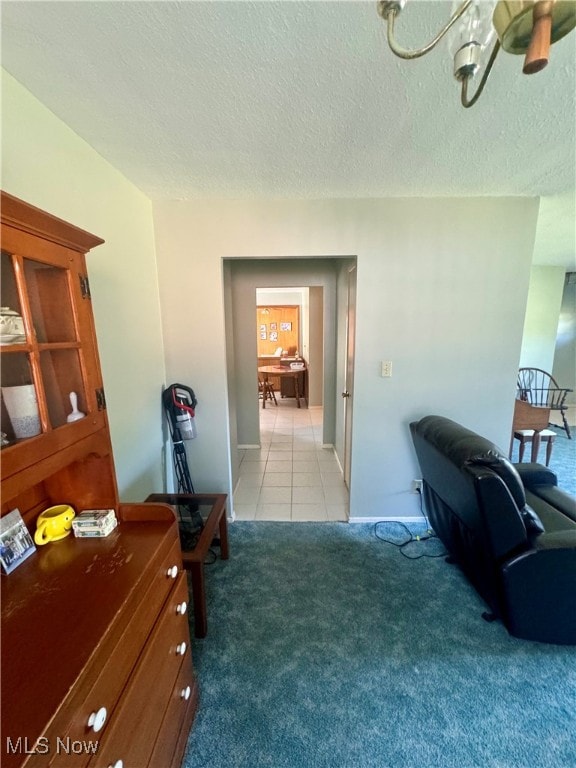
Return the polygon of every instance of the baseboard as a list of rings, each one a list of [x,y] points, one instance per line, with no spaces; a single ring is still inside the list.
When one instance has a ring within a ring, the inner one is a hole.
[[[340,459],[338,455],[334,449],[334,455],[338,464],[339,468],[343,478],[344,478],[344,469],[340,461]],[[349,489],[347,485],[348,490],[349,492]]]
[[[393,522],[406,523],[418,523],[427,524],[425,519],[421,516],[392,517],[394,518],[378,517],[352,517],[348,519],[348,523],[352,524],[357,523],[368,523],[372,524],[379,523],[389,523]]]

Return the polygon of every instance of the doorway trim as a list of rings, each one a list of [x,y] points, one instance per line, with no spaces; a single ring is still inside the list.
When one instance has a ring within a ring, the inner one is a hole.
[[[337,369],[337,362],[343,354],[344,325],[341,305],[344,301],[340,284],[346,269],[357,258],[352,256],[327,256],[322,257],[268,258],[223,258],[223,289],[224,293],[228,403],[232,488],[236,485],[239,475],[238,444],[253,445],[259,441],[259,413],[258,400],[253,396],[257,389],[256,287],[322,286],[324,298],[324,329],[323,442],[334,446],[337,457],[339,444],[341,452],[343,435],[336,432],[343,429],[339,407],[342,376]]]

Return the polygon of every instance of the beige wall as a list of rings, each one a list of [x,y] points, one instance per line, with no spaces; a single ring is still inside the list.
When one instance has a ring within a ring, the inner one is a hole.
[[[418,515],[418,505],[410,490],[411,479],[419,475],[408,433],[408,421],[428,413],[443,413],[507,447],[538,206],[537,200],[508,198],[287,201],[222,201],[160,202],[153,207],[165,347],[163,355],[150,201],[7,74],[3,79],[3,188],[107,240],[88,260],[113,441],[121,493],[126,500],[139,498],[161,485],[162,439],[161,388],[165,379],[190,384],[198,394],[198,438],[188,447],[196,490],[231,491],[230,444],[236,438],[229,414],[224,315],[223,258],[358,257],[358,300],[351,501],[352,519]],[[380,378],[380,360],[393,360],[392,379]]]
[[[520,365],[524,367],[535,367],[540,368],[551,373],[553,368],[559,318],[565,279],[565,271],[564,267],[534,266],[531,271],[531,275],[523,334]]]
[[[576,273],[566,274],[556,341],[556,346],[554,358],[553,375],[560,387],[567,387],[573,390],[567,394],[566,403],[576,404]]]
[[[199,398],[199,437],[191,447],[196,482],[204,489],[230,490],[229,430],[227,420],[228,395],[224,325],[223,259],[357,256],[358,275],[356,364],[352,458],[351,519],[418,515],[416,499],[410,492],[411,479],[420,476],[409,437],[408,422],[429,413],[440,413],[461,422],[507,448],[508,443],[538,204],[534,199],[437,199],[286,201],[217,201],[161,202],[154,205],[161,298],[168,378],[191,383]],[[388,380],[380,377],[380,360],[393,360],[394,376]]]
[[[120,495],[124,501],[142,500],[149,492],[163,490],[163,430],[160,397],[164,376],[164,366],[151,203],[146,197],[8,74],[2,73],[2,189],[103,238],[106,242],[88,255],[87,259]]]

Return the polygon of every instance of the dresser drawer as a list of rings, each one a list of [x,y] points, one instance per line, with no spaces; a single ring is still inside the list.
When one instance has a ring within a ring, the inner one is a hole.
[[[68,707],[58,715],[50,729],[51,768],[78,768],[87,763],[107,730],[119,698],[126,684],[166,599],[181,573],[179,566],[181,559],[180,545],[177,541],[170,548],[167,554],[159,558],[159,562],[151,567],[149,582],[130,616],[129,622],[119,640],[107,653],[103,653],[99,674],[88,692],[86,683],[74,698],[79,702],[74,705],[71,722],[68,715],[72,710]],[[187,601],[187,595],[182,600]]]
[[[147,768],[169,768],[173,766],[180,766],[183,748],[186,743],[198,702],[198,690],[190,658],[184,658],[178,677],[172,691],[154,748],[150,759]]]
[[[190,639],[187,613],[179,611],[178,607],[188,600],[186,573],[181,573],[150,636],[136,667],[106,728],[102,733],[97,753],[90,761],[91,768],[107,768],[121,759],[125,768],[142,768],[147,765],[158,734],[162,717],[166,709],[184,660],[190,665]]]

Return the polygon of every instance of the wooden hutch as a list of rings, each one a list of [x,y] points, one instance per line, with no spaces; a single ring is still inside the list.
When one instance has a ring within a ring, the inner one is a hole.
[[[173,509],[163,504],[119,504],[84,254],[104,241],[2,192],[1,304],[21,319],[22,335],[3,336],[0,351],[2,388],[33,384],[39,419],[38,434],[17,440],[2,399],[2,431],[5,437],[1,453],[1,514],[18,509],[31,534],[40,511],[63,502],[77,510],[114,508],[120,525],[106,538],[76,538],[72,535],[38,548],[15,569],[1,575],[2,691],[0,763],[6,768],[41,766],[80,768],[166,768],[180,766],[197,703],[197,687],[192,665],[187,609],[188,593]],[[84,417],[70,422],[70,392],[75,392]]]

